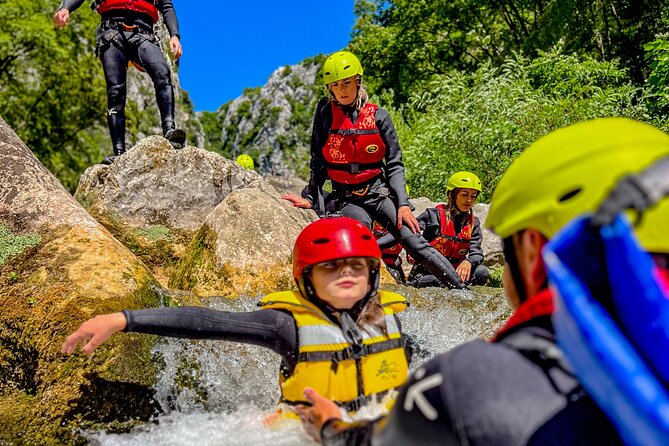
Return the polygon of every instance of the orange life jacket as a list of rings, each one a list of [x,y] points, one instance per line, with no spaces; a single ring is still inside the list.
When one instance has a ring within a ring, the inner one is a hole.
[[[327,140],[322,150],[324,157],[329,178],[336,183],[347,184],[360,184],[372,179],[380,174],[384,163],[386,148],[377,128],[375,114],[378,107],[374,104],[367,103],[360,111],[355,125],[341,107],[331,100],[332,116],[332,122]]]
[[[448,259],[456,266],[467,256],[471,242],[471,237],[474,224],[474,215],[470,209],[467,221],[456,236],[454,223],[447,213],[443,204],[435,206],[439,213],[440,235],[430,242],[432,246]]]
[[[154,25],[158,20],[159,18],[157,6],[158,0],[96,0],[91,4],[91,8],[101,14],[113,10],[128,10],[149,15],[153,19]]]

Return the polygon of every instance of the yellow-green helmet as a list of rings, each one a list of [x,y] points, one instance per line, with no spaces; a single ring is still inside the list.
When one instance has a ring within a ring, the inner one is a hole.
[[[482,190],[481,181],[476,175],[470,172],[464,171],[460,171],[453,174],[448,180],[446,188],[448,192],[456,188],[468,188],[476,190],[480,193]]]
[[[363,70],[359,60],[353,53],[345,51],[338,51],[329,56],[326,60],[323,67],[323,81],[325,85],[350,77],[357,75],[362,76]]]
[[[486,225],[504,239],[521,230],[531,228],[550,238],[570,220],[583,213],[594,212],[622,176],[641,171],[658,159],[669,154],[669,136],[655,127],[625,118],[602,118],[580,123],[552,132],[534,143],[513,162],[502,178],[494,191]],[[648,237],[643,229],[639,236],[648,243]],[[644,227],[649,223],[653,215],[649,212]],[[666,241],[668,235],[662,234]],[[650,250],[650,245],[643,245]]]
[[[252,158],[249,155],[245,154],[241,154],[236,158],[236,162],[245,169],[252,170],[254,169],[254,162]]]
[[[665,197],[654,206],[644,211],[640,222],[635,228],[635,232],[642,246],[648,251],[654,253],[662,253],[669,254],[669,234],[667,230],[667,225],[669,221],[669,197]]]

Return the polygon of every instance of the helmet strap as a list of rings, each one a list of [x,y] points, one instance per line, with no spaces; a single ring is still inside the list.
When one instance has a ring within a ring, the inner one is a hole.
[[[527,300],[527,293],[520,269],[514,242],[514,234],[503,239],[503,255],[508,268],[509,268],[519,300],[521,304]],[[520,234],[524,231],[521,231],[516,234]]]

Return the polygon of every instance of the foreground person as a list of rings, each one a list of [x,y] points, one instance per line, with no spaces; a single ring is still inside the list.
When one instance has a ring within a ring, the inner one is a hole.
[[[321,219],[307,226],[297,238],[293,253],[293,274],[299,290],[273,293],[259,301],[262,310],[251,312],[225,312],[202,307],[157,308],[122,312],[98,316],[85,322],[64,341],[62,352],[72,354],[80,344],[84,352],[90,354],[116,331],[136,332],[195,339],[217,339],[258,345],[272,350],[282,357],[279,379],[282,402],[292,405],[304,402],[303,391],[305,386],[316,388],[346,411],[354,412],[372,398],[379,397],[406,382],[408,366],[400,324],[396,314],[406,309],[407,301],[400,295],[378,290],[379,282],[380,252],[372,233],[365,226],[354,220],[342,217]]]
[[[537,141],[515,160],[494,191],[487,224],[504,239],[505,268],[503,281],[506,295],[515,312],[491,342],[476,340],[461,345],[418,368],[401,392],[390,416],[371,422],[345,423],[332,411],[333,405],[311,388],[304,391],[314,406],[299,409],[307,432],[327,445],[379,445],[412,444],[439,445],[622,445],[620,426],[615,425],[583,388],[557,346],[552,318],[553,296],[547,285],[547,273],[542,255],[543,246],[573,218],[596,209],[621,176],[641,170],[669,152],[669,136],[650,126],[625,119],[597,119],[558,130]]]

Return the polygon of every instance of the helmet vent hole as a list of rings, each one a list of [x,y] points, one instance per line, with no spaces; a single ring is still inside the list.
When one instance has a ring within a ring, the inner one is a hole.
[[[327,238],[319,238],[315,240],[314,239],[313,244],[319,244],[317,245],[325,244],[331,241]]]
[[[558,201],[560,202],[564,202],[569,200],[573,198],[581,192],[582,191],[581,187],[573,190],[566,193],[560,197]]]
[[[351,68],[351,65],[346,65],[344,68],[344,70],[347,70]]]
[[[370,240],[373,238],[371,237],[370,236],[365,234],[366,235],[362,235],[362,239],[365,240]]]

